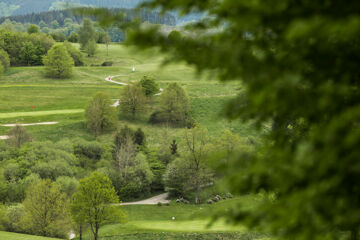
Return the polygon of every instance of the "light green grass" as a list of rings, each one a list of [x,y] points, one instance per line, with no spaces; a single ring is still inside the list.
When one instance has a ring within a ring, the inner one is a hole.
[[[56,238],[54,238],[43,237],[30,235],[23,234],[13,233],[0,231],[0,239],[3,240],[60,240]]]
[[[31,116],[35,117],[36,116],[42,116],[46,115],[46,116],[50,115],[69,114],[80,113],[84,112],[84,109],[69,109],[65,110],[61,110],[43,111],[23,112],[5,113],[0,113],[0,119],[7,118],[24,117]]]

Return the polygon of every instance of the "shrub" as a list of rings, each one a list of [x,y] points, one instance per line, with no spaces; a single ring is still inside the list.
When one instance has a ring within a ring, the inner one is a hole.
[[[103,62],[101,66],[112,66],[113,64],[114,63],[110,61],[106,61],[104,62]]]
[[[69,54],[72,58],[74,61],[74,65],[77,66],[83,66],[84,64],[84,58],[80,51],[70,43],[66,41],[64,43],[65,48],[66,47]]]
[[[141,86],[145,89],[145,92],[146,96],[152,96],[160,92],[160,88],[158,84],[153,77],[147,76],[143,76],[143,77],[140,81]]]
[[[2,65],[4,71],[8,69],[7,68],[10,66],[10,61],[8,53],[4,50],[0,48],[0,65]]]

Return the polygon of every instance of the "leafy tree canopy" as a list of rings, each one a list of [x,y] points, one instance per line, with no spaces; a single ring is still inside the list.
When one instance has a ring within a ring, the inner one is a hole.
[[[199,71],[213,70],[221,81],[239,79],[246,90],[225,107],[227,118],[254,121],[260,128],[264,124],[271,124],[272,128],[268,131],[265,143],[261,150],[256,153],[248,153],[233,160],[226,174],[230,188],[235,193],[257,192],[264,190],[269,193],[275,193],[275,198],[264,198],[259,206],[245,211],[237,210],[229,214],[232,219],[246,223],[250,226],[259,226],[277,236],[295,239],[331,239],[338,238],[336,229],[350,232],[353,239],[357,239],[360,223],[360,180],[359,175],[360,137],[359,128],[360,114],[359,69],[360,5],[354,0],[345,2],[336,0],[318,1],[299,1],[285,0],[281,1],[213,0],[153,0],[144,5],[164,10],[176,10],[186,13],[193,11],[206,12],[210,17],[188,27],[185,35],[169,38],[157,28],[139,28],[134,30],[128,39],[130,43],[145,47],[160,46],[162,51],[171,53],[174,60],[183,60],[195,66]]]

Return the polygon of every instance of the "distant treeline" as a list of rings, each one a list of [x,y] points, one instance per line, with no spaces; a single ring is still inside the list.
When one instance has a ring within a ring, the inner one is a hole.
[[[37,13],[52,10],[57,3],[64,5],[75,6],[79,6],[83,5],[99,7],[116,8],[134,8],[140,3],[145,0],[65,0],[67,1],[61,0],[5,0],[1,0],[0,3],[2,3],[9,8],[12,8],[11,15],[23,15],[33,13]]]
[[[73,10],[63,10],[59,11],[51,11],[39,13],[35,13],[24,15],[5,17],[0,18],[0,24],[4,22],[7,19],[25,24],[26,23],[30,23],[40,25],[38,24],[42,21],[47,24],[51,24],[52,21],[56,21],[62,26],[64,25],[64,21],[67,17],[71,19],[79,24],[82,24],[83,17],[75,14]],[[126,22],[136,18],[140,17],[143,22],[148,22],[156,24],[164,24],[174,26],[176,25],[176,18],[170,14],[162,15],[156,12],[143,10],[141,11],[137,11],[130,9],[112,9],[111,11],[124,13],[126,17]]]

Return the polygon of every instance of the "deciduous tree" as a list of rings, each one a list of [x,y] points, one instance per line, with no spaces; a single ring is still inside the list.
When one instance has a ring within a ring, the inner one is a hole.
[[[85,111],[85,121],[86,126],[89,130],[93,132],[95,139],[103,132],[107,130],[110,130],[114,128],[116,123],[116,113],[115,109],[111,105],[111,101],[108,95],[104,93],[98,92],[89,103]]]
[[[40,180],[38,183],[30,187],[26,193],[26,197],[23,203],[26,214],[24,218],[24,228],[28,230],[32,233],[44,236],[49,236],[62,237],[67,235],[70,229],[69,222],[69,207],[66,195],[60,192],[56,184],[54,184],[49,180]]]
[[[132,120],[135,120],[138,113],[143,112],[146,110],[146,105],[147,101],[144,90],[139,83],[134,83],[124,87],[122,93],[120,101],[120,109],[122,113],[126,115],[130,115]]]
[[[74,62],[72,58],[69,54],[66,48],[63,44],[56,44],[49,50],[47,56],[43,57],[43,62],[45,66],[46,75],[49,77],[54,78],[66,78],[71,76],[73,70]]]
[[[120,220],[121,213],[114,204],[119,203],[118,197],[112,184],[110,179],[102,173],[98,172],[93,172],[90,176],[80,180],[79,188],[79,192],[75,193],[73,201],[71,205],[71,212],[74,220],[86,223],[90,225],[90,228],[95,240],[98,240],[98,236],[99,228],[104,224],[114,222]]]
[[[29,142],[30,142],[32,138],[30,134],[28,133],[24,127],[20,125],[16,125],[15,127],[10,130],[7,134],[9,137],[8,141],[7,139],[8,144],[16,148],[20,148],[24,143]]]

